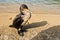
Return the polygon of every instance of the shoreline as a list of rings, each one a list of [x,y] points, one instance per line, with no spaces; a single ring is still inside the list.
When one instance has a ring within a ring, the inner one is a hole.
[[[53,14],[59,14],[60,12],[60,5],[28,5],[29,9],[31,10],[33,14],[36,13],[36,14],[40,13],[43,14],[41,13],[46,14],[50,14],[48,13]],[[20,5],[16,4],[9,4],[11,5],[6,4],[2,3],[4,4],[0,4],[0,14],[3,13],[19,13],[19,9]]]

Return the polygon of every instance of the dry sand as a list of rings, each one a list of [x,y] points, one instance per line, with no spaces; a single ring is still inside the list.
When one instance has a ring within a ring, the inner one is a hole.
[[[46,11],[46,12],[45,11],[43,11],[44,9],[40,9],[41,10],[41,12],[38,10],[39,12],[36,11],[34,10],[34,11],[32,11],[33,13],[32,13],[32,16],[31,19],[29,20],[29,24],[27,24],[24,28],[27,29],[27,32],[24,32],[24,36],[23,37],[19,35],[16,28],[9,27],[10,24],[12,24],[12,22],[15,16],[19,13],[18,10],[16,10],[17,12],[9,12],[7,11],[8,9],[7,10],[5,9],[5,11],[4,11],[4,8],[3,9],[1,8],[1,13],[0,13],[0,40],[31,40],[32,38],[36,37],[37,34],[45,30],[46,30],[55,26],[60,25],[60,14],[58,14],[59,12],[58,13],[53,11],[50,13],[49,9],[48,11]],[[14,10],[11,8],[10,11],[11,11],[11,9]],[[56,28],[58,28],[58,27],[55,28],[58,31]],[[54,29],[50,31],[53,31]],[[0,6],[1,7],[1,6]],[[17,8],[17,7],[16,8]],[[32,10],[33,10],[33,9]],[[48,12],[49,11],[49,12]],[[36,13],[35,12],[36,12]],[[45,13],[44,13],[45,12]],[[47,13],[46,12],[47,12]],[[60,29],[59,29],[60,30]],[[58,34],[58,33],[57,33]],[[60,36],[59,36],[60,37]],[[44,39],[44,38],[43,38]],[[33,39],[34,40],[34,39]],[[42,40],[42,39],[41,40]],[[60,40],[60,39],[59,39]]]

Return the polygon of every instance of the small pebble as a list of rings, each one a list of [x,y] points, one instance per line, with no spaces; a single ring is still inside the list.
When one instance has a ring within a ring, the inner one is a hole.
[[[12,20],[12,17],[10,17],[9,20]]]

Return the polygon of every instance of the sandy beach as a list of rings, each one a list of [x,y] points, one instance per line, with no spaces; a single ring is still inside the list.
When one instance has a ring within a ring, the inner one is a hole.
[[[54,27],[54,26],[60,25],[60,9],[59,9],[60,8],[59,5],[58,6],[55,6],[55,8],[54,8],[50,6],[51,8],[42,7],[40,6],[40,8],[37,7],[34,7],[34,6],[30,6],[30,8],[32,12],[32,16],[31,19],[29,20],[29,24],[26,24],[26,26],[24,28],[27,29],[27,32],[24,32],[24,36],[22,37],[18,33],[16,28],[9,27],[10,24],[12,24],[12,22],[15,16],[19,13],[19,5],[16,6],[16,5],[9,5],[7,6],[6,5],[4,6],[2,5],[0,6],[0,40],[8,40],[9,39],[9,40],[30,40],[33,38],[39,33],[50,28]],[[58,27],[55,28],[55,30],[59,31],[56,28],[58,28]],[[54,29],[50,31],[53,31]],[[47,5],[48,7],[49,5]],[[60,28],[59,29],[60,30]],[[60,40],[59,38],[58,38]],[[45,5],[46,6],[46,5]],[[53,9],[52,8],[53,8]],[[57,33],[58,34],[58,33]],[[58,37],[58,36],[57,36]]]

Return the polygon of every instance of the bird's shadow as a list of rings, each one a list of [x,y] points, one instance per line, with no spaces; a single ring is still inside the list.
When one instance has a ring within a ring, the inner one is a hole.
[[[23,29],[27,29],[39,27],[44,26],[49,23],[46,22],[48,21],[40,21],[42,22],[37,22],[25,25],[23,28]]]
[[[24,36],[24,32],[25,32],[29,31],[26,29],[35,28],[44,26],[49,23],[46,22],[48,21],[40,21],[42,22],[37,22],[25,25],[23,28],[23,32],[20,31],[20,33],[23,33],[19,35],[21,35]],[[19,34],[19,32],[17,33]]]

